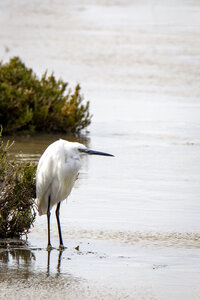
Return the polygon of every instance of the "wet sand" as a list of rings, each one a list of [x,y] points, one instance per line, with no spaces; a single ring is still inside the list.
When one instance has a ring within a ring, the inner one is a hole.
[[[70,240],[66,241],[67,249],[61,251],[55,248],[51,251],[38,247],[39,239],[36,247],[12,241],[7,243],[7,248],[2,247],[2,242],[0,252],[1,268],[0,283],[1,299],[199,299],[200,295],[199,280],[199,239],[196,243],[197,248],[192,247],[192,251],[188,249],[188,245],[180,244],[175,247],[171,245],[164,247],[159,245],[159,241],[152,242],[146,241],[146,246],[144,236],[141,244],[137,242],[130,244],[108,240],[92,240],[88,239]]]
[[[199,156],[200,136],[200,107],[199,102],[200,92],[198,79],[200,75],[200,7],[199,2],[194,0],[172,1],[128,1],[102,0],[45,1],[41,3],[35,0],[29,2],[10,0],[0,3],[0,24],[3,29],[0,34],[0,56],[5,61],[17,54],[40,76],[47,69],[55,72],[56,77],[61,77],[72,85],[80,82],[86,99],[91,100],[91,111],[94,116],[85,142],[92,148],[115,154],[115,159],[95,158],[85,159],[79,178],[67,204],[63,203],[61,209],[61,220],[64,242],[67,247],[62,253],[56,247],[50,253],[46,251],[46,217],[37,217],[34,227],[28,237],[28,245],[1,242],[0,255],[0,299],[158,299],[193,299],[200,299],[200,236],[199,216],[200,212],[200,161]],[[57,136],[17,138],[12,155],[17,155],[18,159],[38,160],[42,152]],[[58,247],[56,222],[53,210],[51,233],[53,246]]]

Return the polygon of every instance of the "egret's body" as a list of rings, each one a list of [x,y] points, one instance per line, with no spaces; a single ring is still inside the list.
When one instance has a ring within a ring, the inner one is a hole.
[[[78,174],[78,172],[81,166],[81,162],[80,157],[81,153],[100,155],[113,156],[106,153],[89,150],[83,145],[79,143],[73,142],[69,142],[65,140],[60,139],[49,146],[45,151],[41,157],[38,164],[36,175],[36,191],[39,215],[47,214],[48,228],[48,247],[51,247],[50,238],[50,211],[53,206],[57,203],[56,215],[57,219],[60,242],[60,247],[63,247],[59,216],[60,202],[66,199],[69,195],[71,191]]]
[[[79,151],[75,151],[76,147],[82,147],[86,148],[85,146],[78,143],[73,143],[66,141],[60,139],[49,146],[45,151],[41,157],[38,164],[36,176],[36,181],[37,183],[36,188],[39,216],[47,213],[48,204],[49,196],[51,197],[50,205],[50,209],[56,204],[66,199],[70,193],[77,176],[79,170],[81,166]]]

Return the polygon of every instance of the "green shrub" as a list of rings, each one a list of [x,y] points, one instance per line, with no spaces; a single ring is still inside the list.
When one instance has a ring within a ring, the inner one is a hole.
[[[36,213],[36,208],[34,200],[35,196],[35,175],[36,167],[34,164],[22,162],[10,161],[7,158],[7,152],[10,146],[9,141],[5,146],[1,138],[1,130],[0,135],[0,238],[6,238],[19,237],[23,234],[27,234],[29,230],[35,219]]]
[[[88,100],[84,106],[83,102],[83,97],[80,93],[80,86],[78,83],[73,92],[69,89],[67,90],[68,83],[65,82],[60,79],[56,80],[53,74],[47,77],[47,72],[44,73],[40,81],[32,69],[26,67],[19,57],[13,57],[7,64],[0,63],[0,124],[3,126],[5,134],[11,134],[19,132],[60,132],[77,134],[91,123],[91,117],[89,113],[89,104]]]

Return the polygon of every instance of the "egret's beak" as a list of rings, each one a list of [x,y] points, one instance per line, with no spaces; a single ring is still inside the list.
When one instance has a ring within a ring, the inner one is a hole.
[[[80,149],[81,152],[91,155],[95,155],[108,156],[114,157],[114,155],[108,153],[91,150],[85,149]]]

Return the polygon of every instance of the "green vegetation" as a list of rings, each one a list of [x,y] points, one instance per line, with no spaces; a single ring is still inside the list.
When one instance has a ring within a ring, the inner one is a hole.
[[[80,93],[80,85],[75,86],[75,91],[67,90],[68,84],[60,79],[56,80],[53,74],[47,77],[47,72],[44,73],[40,81],[32,69],[26,67],[19,57],[13,57],[7,64],[0,63],[0,125],[2,125],[4,130],[4,134],[15,134],[21,132],[27,132],[31,133],[36,132],[59,132],[77,134],[91,123],[91,116],[89,113],[89,103],[88,100],[84,106],[83,102],[83,97]]]
[[[23,162],[9,161],[7,157],[7,153],[10,146],[13,145],[8,142],[5,146],[1,138],[2,129],[0,135],[0,238],[8,238],[19,237],[24,234],[27,234],[30,228],[34,221],[36,214],[36,208],[34,200],[35,196],[35,175],[36,167],[34,164]]]

